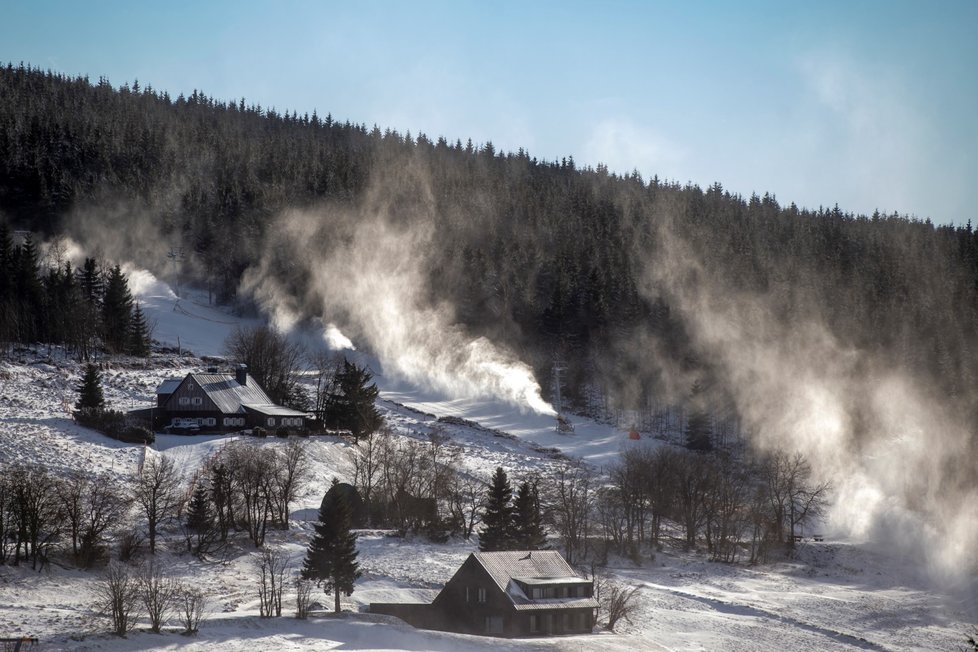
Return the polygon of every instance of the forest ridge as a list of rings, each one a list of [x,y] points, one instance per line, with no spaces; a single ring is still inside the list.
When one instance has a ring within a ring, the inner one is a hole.
[[[975,325],[978,308],[978,233],[968,226],[943,226],[896,215],[856,216],[838,208],[801,209],[767,194],[745,198],[714,184],[707,188],[576,166],[572,158],[541,162],[524,151],[499,152],[489,143],[477,145],[349,123],[212,98],[197,91],[175,97],[137,82],[121,86],[9,64],[0,68],[0,216],[14,229],[27,229],[47,236],[64,232],[95,244],[92,234],[127,230],[125,248],[157,273],[167,271],[165,250],[180,247],[186,256],[181,273],[228,301],[250,299],[238,295],[244,273],[267,252],[279,215],[292,208],[315,212],[327,226],[335,216],[339,234],[346,216],[376,204],[381,190],[387,220],[405,228],[421,220],[438,235],[423,258],[427,298],[452,305],[456,321],[473,333],[505,345],[533,366],[548,392],[555,354],[564,366],[562,396],[579,410],[593,410],[595,392],[623,408],[640,408],[653,396],[668,403],[690,401],[693,386],[709,389],[721,403],[727,391],[677,299],[689,284],[711,288],[710,296],[763,297],[764,319],[778,331],[817,319],[841,345],[866,353],[882,365],[919,377],[973,420],[978,363]],[[304,297],[307,281],[282,252],[273,254],[270,269],[285,287]],[[661,271],[679,248],[694,265],[680,285]],[[323,234],[314,245],[327,254],[336,244]],[[107,243],[103,254],[112,259],[124,248]]]

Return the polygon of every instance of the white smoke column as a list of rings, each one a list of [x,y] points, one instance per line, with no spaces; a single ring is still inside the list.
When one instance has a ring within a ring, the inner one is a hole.
[[[828,516],[829,525],[854,537],[895,545],[904,553],[916,554],[936,576],[945,579],[978,565],[978,496],[974,488],[973,467],[967,468],[970,436],[967,427],[947,415],[940,402],[917,383],[879,364],[868,354],[843,347],[828,331],[814,309],[786,324],[775,315],[770,297],[739,292],[723,281],[709,278],[693,250],[666,228],[655,234],[661,245],[644,278],[649,296],[665,289],[682,316],[698,349],[724,377],[756,447],[762,450],[780,449],[805,454],[819,478],[832,482],[834,503]]]
[[[528,366],[482,337],[472,338],[454,323],[452,310],[448,305],[427,306],[423,293],[426,283],[420,262],[423,252],[431,245],[432,229],[415,227],[410,230],[398,230],[377,219],[360,225],[351,241],[330,257],[316,273],[327,285],[324,313],[340,307],[350,316],[381,360],[387,372],[420,385],[430,387],[456,397],[496,397],[543,414],[554,414],[552,407],[542,400],[540,388]]]
[[[323,320],[327,325],[323,335],[333,349],[354,348],[332,320],[343,317],[344,329],[363,341],[379,359],[387,375],[458,398],[493,397],[540,414],[555,415],[553,408],[541,398],[541,391],[530,367],[484,337],[473,337],[454,321],[454,311],[447,304],[431,305],[425,294],[424,254],[433,245],[433,230],[423,218],[408,226],[392,227],[381,206],[369,215],[339,216],[297,211],[284,213],[272,228],[278,240],[268,245],[268,252],[286,252],[287,266],[303,276],[311,290],[305,300],[307,311],[311,302],[318,302]],[[297,301],[275,278],[273,270],[282,263],[270,253],[244,275],[242,290],[253,295],[266,312],[277,320],[297,313]],[[332,244],[328,252],[314,244],[326,241]]]
[[[346,350],[355,351],[356,348],[351,340],[339,330],[335,324],[329,323],[325,327],[323,333],[323,339],[331,350],[337,351]]]

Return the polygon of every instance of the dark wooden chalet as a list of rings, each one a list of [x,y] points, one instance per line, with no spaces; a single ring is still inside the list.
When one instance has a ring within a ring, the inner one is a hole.
[[[177,433],[238,431],[244,429],[258,427],[275,430],[281,427],[297,430],[304,428],[309,414],[273,403],[242,364],[234,374],[217,373],[214,369],[204,373],[192,373],[183,378],[166,379],[156,390],[156,406],[131,412],[131,417],[151,423],[153,429]]]
[[[557,551],[508,551],[504,552],[481,552],[471,554],[430,605],[416,604],[372,603],[370,611],[397,616],[417,627],[465,633],[512,637],[547,636],[590,633],[595,623],[597,603],[593,596],[593,582],[578,576]]]

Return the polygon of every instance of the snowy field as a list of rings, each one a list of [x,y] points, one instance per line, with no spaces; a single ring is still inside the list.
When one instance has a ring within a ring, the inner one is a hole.
[[[203,563],[179,552],[180,538],[175,532],[166,537],[160,557],[174,576],[191,579],[211,596],[210,609],[197,637],[181,637],[176,621],[161,634],[150,634],[143,620],[126,640],[107,635],[108,625],[92,611],[92,589],[98,574],[53,565],[41,574],[24,567],[0,566],[0,636],[29,635],[41,638],[37,650],[605,650],[959,650],[978,621],[978,579],[964,574],[953,587],[937,586],[917,572],[914,561],[888,556],[863,543],[839,539],[803,542],[795,559],[755,567],[709,563],[701,556],[670,547],[639,564],[614,559],[606,573],[639,587],[637,613],[615,633],[546,639],[505,640],[416,630],[394,619],[363,612],[370,601],[414,601],[430,599],[473,549],[472,542],[454,541],[442,545],[369,531],[360,537],[360,560],[364,573],[339,618],[320,610],[309,620],[259,618],[253,552],[244,542],[221,562]],[[468,471],[486,477],[500,464],[516,479],[533,472],[544,474],[558,462],[551,448],[599,467],[613,461],[623,446],[664,445],[654,440],[628,441],[621,430],[575,418],[575,433],[556,434],[551,417],[539,416],[491,399],[451,399],[395,382],[378,373],[384,412],[401,437],[426,436],[438,416],[457,416],[480,425],[440,425]],[[115,474],[122,483],[133,474],[143,453],[142,447],[121,444],[73,424],[68,414],[82,368],[75,362],[45,349],[19,351],[0,365],[0,460],[43,465],[58,472],[99,471]],[[239,320],[192,298],[180,299],[165,285],[145,276],[132,278],[132,285],[156,325],[155,338],[183,352],[156,356],[147,364],[114,360],[104,375],[107,403],[118,410],[150,403],[158,381],[206,366],[197,356],[220,354],[225,336]],[[332,477],[350,480],[349,445],[332,437],[310,438],[308,449],[314,472],[293,508],[290,532],[271,531],[267,544],[289,550],[296,568],[301,562],[318,505]],[[232,437],[161,435],[148,455],[167,455],[189,474]],[[276,448],[284,443],[272,437],[259,445]],[[317,599],[328,607],[331,600],[320,594]],[[293,608],[286,593],[286,615]]]

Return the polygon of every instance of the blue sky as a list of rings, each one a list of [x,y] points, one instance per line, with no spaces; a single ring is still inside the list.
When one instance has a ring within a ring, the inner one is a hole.
[[[135,79],[176,95],[199,89],[219,99],[241,98],[283,110],[328,113],[339,119],[482,143],[491,140],[498,150],[524,148],[542,160],[572,155],[580,166],[605,162],[611,169],[706,185],[716,181],[738,194],[773,192],[781,202],[811,207],[835,205],[855,212],[896,211],[943,223],[978,220],[978,2],[966,0],[929,3],[886,1],[818,2],[241,2],[0,2],[0,59],[98,78],[103,75],[116,85]]]

